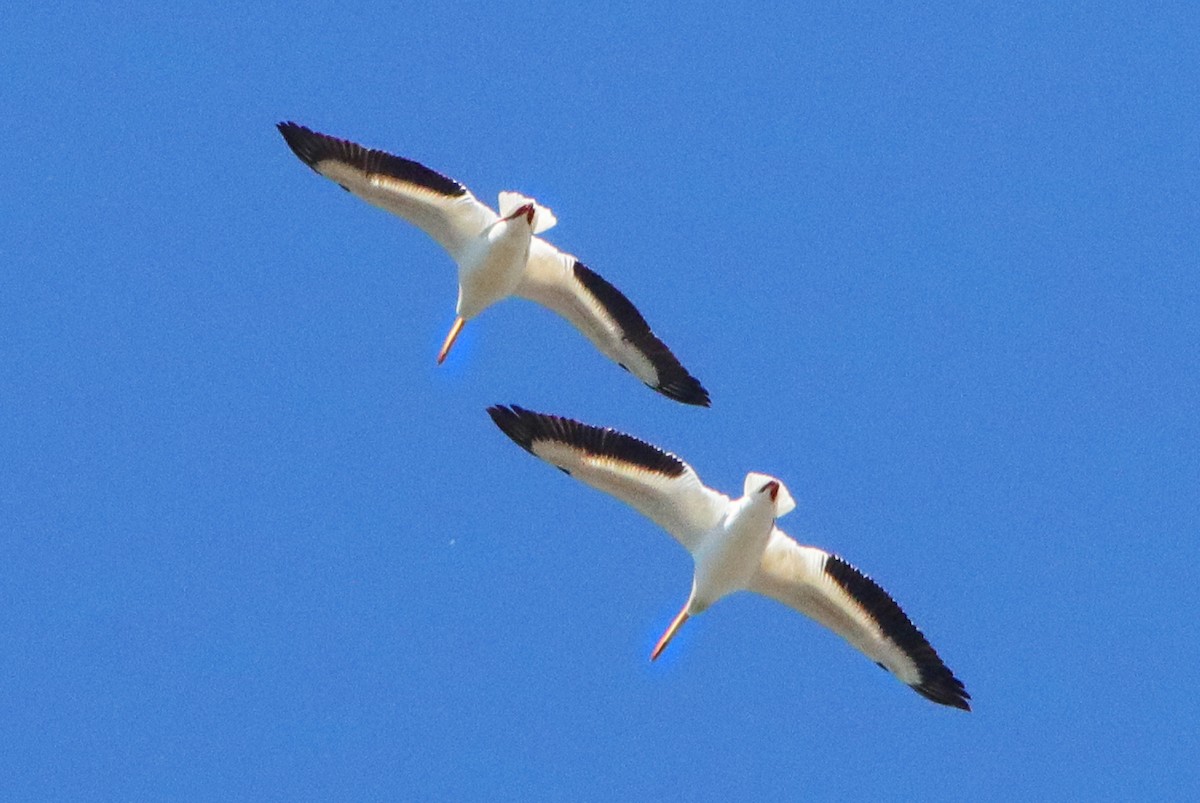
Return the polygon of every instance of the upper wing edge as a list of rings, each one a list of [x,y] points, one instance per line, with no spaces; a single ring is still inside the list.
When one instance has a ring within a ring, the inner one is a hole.
[[[500,429],[522,448],[584,482],[619,499],[655,521],[690,550],[696,546],[701,535],[719,522],[728,504],[728,498],[705,486],[691,467],[680,458],[633,436],[608,428],[595,427],[563,417],[533,412],[515,405],[488,407],[488,413]]]
[[[455,198],[468,194],[469,190],[461,183],[418,162],[377,149],[368,148],[357,143],[317,132],[297,123],[289,121],[277,124],[278,129],[293,152],[311,168],[318,172],[318,165],[325,160],[335,160],[368,174],[379,174],[410,183],[446,198]]]

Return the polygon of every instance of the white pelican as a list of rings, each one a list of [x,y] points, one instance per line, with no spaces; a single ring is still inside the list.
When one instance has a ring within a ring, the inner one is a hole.
[[[802,546],[775,526],[775,520],[796,506],[782,481],[755,472],[746,475],[743,496],[735,501],[703,484],[693,469],[676,456],[626,434],[512,406],[493,406],[487,410],[496,424],[521,447],[572,476],[631,505],[665,529],[693,554],[695,569],[691,595],[655,647],[650,659],[656,659],[684,622],[733,592],[749,590],[774,598],[825,625],[920,694],[937,703],[970,711],[970,695],[895,601],[878,584],[838,556],[811,546]]]
[[[361,198],[403,218],[424,230],[452,256],[458,265],[459,290],[456,318],[437,358],[441,364],[465,323],[494,303],[514,294],[549,307],[579,329],[599,350],[655,390],[679,402],[708,407],[709,394],[652,331],[641,314],[622,293],[572,255],[566,254],[535,235],[550,228],[557,222],[550,210],[515,192],[499,193],[499,214],[477,200],[465,186],[414,161],[312,131],[296,123],[286,122],[277,125],[290,148],[311,168]]]

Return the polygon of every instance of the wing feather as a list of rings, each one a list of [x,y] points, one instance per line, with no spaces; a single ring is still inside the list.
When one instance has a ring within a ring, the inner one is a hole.
[[[540,238],[533,238],[527,268],[515,293],[545,306],[559,314],[579,330],[604,354],[631,372],[647,385],[670,398],[689,404],[710,406],[709,394],[696,378],[691,375],[668,348],[652,331],[643,316],[620,291],[573,256],[562,252]]]
[[[295,154],[313,169],[362,199],[401,217],[421,228],[457,260],[461,257],[467,245],[499,217],[494,212],[475,198],[465,186],[417,162],[320,133],[291,122],[283,122],[277,126]]]
[[[874,661],[924,696],[940,704],[968,710],[971,696],[896,602],[873,580],[839,557],[818,548],[801,545],[776,528],[772,534],[758,571],[749,586],[750,590],[773,598],[806,615],[834,631]]]
[[[692,468],[679,458],[638,439],[611,429],[595,427],[566,418],[538,413],[514,406],[491,406],[488,411],[493,420],[509,437],[528,451],[591,486],[616,497],[645,515],[666,530],[690,551],[694,550],[703,536],[720,522],[729,504],[729,498],[705,486]]]

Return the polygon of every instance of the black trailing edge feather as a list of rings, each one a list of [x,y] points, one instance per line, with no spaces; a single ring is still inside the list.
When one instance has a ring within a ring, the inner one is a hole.
[[[935,703],[970,711],[970,697],[962,683],[943,662],[926,638],[885,590],[869,577],[836,555],[831,555],[826,559],[824,571],[878,623],[884,635],[896,644],[917,666],[922,680],[912,688]]]
[[[319,133],[290,121],[277,124],[278,128],[289,146],[300,159],[316,172],[318,164],[326,160],[335,160],[351,166],[368,174],[382,174],[423,187],[435,193],[449,197],[457,197],[467,193],[467,188],[454,180],[432,170],[419,163],[378,150],[366,148],[358,144]]]
[[[646,356],[653,365],[658,376],[658,384],[651,387],[668,397],[686,404],[708,407],[711,403],[709,394],[697,379],[690,374],[662,341],[651,330],[645,319],[631,302],[616,288],[581,262],[576,261],[574,267],[575,278],[618,324],[622,331],[625,340]]]
[[[632,436],[610,429],[587,425],[571,419],[530,411],[515,405],[509,406],[495,405],[486,410],[498,427],[516,443],[533,455],[533,444],[540,441],[556,442],[579,449],[591,456],[609,458],[638,466],[648,471],[671,477],[678,477],[686,471],[686,464],[678,458]]]

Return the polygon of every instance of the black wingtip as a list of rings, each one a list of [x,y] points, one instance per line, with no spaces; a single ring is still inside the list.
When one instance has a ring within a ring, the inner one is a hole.
[[[387,175],[425,188],[437,194],[452,198],[459,197],[467,193],[467,188],[455,180],[441,174],[417,162],[379,150],[367,148],[356,143],[317,132],[291,121],[277,123],[278,129],[293,152],[306,164],[316,172],[319,163],[329,159],[338,161],[369,174]]]
[[[884,589],[870,577],[836,555],[830,555],[826,560],[824,570],[856,603],[874,619],[885,636],[900,648],[913,662],[920,673],[920,682],[910,686],[917,692],[935,703],[970,711],[970,697],[963,684],[945,664],[924,635],[912,622],[904,611]]]
[[[614,286],[577,259],[572,270],[576,280],[600,305],[620,328],[624,339],[644,355],[654,368],[657,381],[653,383],[647,382],[648,386],[667,397],[685,404],[706,407],[711,405],[709,394],[696,378],[689,373],[661,339],[654,334],[645,319],[629,299]]]
[[[920,684],[912,687],[917,692],[933,702],[969,712],[972,710],[969,702],[971,698],[959,680],[951,674],[947,682],[939,682],[935,684],[924,681]]]
[[[686,464],[679,458],[633,436],[612,429],[593,426],[568,418],[531,411],[515,405],[495,405],[486,409],[496,425],[517,444],[537,457],[532,447],[535,441],[551,441],[571,446],[593,456],[615,459],[667,477],[678,477],[687,470]]]
[[[511,439],[524,449],[532,454],[532,443],[535,431],[532,417],[538,415],[517,406],[494,405],[487,408],[487,412],[497,426]]]
[[[685,372],[683,376],[677,377],[670,382],[656,386],[652,386],[654,390],[676,401],[686,404],[702,407],[711,407],[711,400],[708,391],[692,376]]]
[[[922,679],[920,683],[910,686],[919,694],[935,703],[969,712],[972,710],[970,704],[971,696],[966,690],[963,683],[944,664],[939,668],[922,668]]]
[[[277,128],[292,151],[308,166],[315,169],[315,163],[319,159],[321,151],[319,141],[322,136],[304,126],[291,121],[285,121],[277,124]]]

